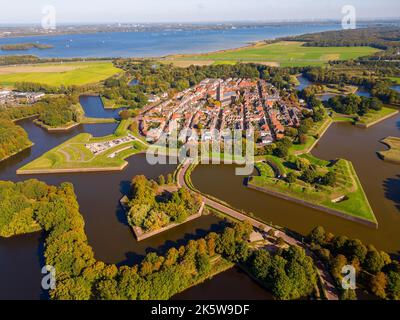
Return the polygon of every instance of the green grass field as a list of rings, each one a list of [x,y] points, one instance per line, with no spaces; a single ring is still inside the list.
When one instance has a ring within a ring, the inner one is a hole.
[[[345,60],[354,59],[363,56],[370,55],[380,50],[369,47],[303,47],[301,42],[279,42],[274,44],[262,45],[260,44],[252,46],[212,53],[197,55],[191,55],[176,57],[180,60],[211,60],[218,64],[229,64],[237,62],[259,62],[275,64],[283,67],[294,66],[322,65],[331,60]]]
[[[19,82],[30,82],[43,84],[57,87],[62,85],[66,86],[77,85],[77,86],[100,82],[113,75],[122,71],[117,68],[115,68],[112,62],[102,61],[100,62],[80,62],[49,64],[26,65],[6,67],[0,67],[0,85],[5,86],[12,86]]]
[[[316,158],[309,153],[299,156],[306,159],[312,164],[316,166],[318,174],[323,175],[330,171],[336,172],[337,178],[335,186],[329,186],[317,184],[309,184],[299,179],[290,184],[284,180],[275,177],[272,168],[268,168],[269,162],[257,163],[256,165],[261,176],[255,176],[250,180],[249,184],[269,190],[312,204],[333,209],[343,214],[367,220],[368,221],[377,222],[374,214],[351,162],[341,159],[336,162],[332,165],[327,161]],[[275,165],[280,162],[279,167],[284,167],[284,173],[294,172],[297,177],[301,174],[284,160],[275,157],[273,161]],[[345,199],[337,202],[333,200],[343,197]]]
[[[113,168],[117,169],[122,167],[126,164],[125,159],[130,156],[146,150],[147,146],[142,142],[137,140],[123,143],[119,145],[115,146],[100,154],[95,155],[84,145],[90,143],[107,142],[127,135],[129,122],[128,120],[123,120],[118,127],[114,134],[102,137],[92,137],[92,135],[85,133],[79,134],[51,150],[19,169],[18,173],[25,173],[33,170],[46,171],[51,172],[55,170],[74,169],[84,171],[87,169],[102,169]],[[109,156],[115,154],[114,158]]]
[[[360,120],[355,123],[358,125],[365,126],[369,126],[382,119],[384,119],[389,116],[395,114],[399,111],[398,110],[388,107],[384,107],[379,111],[373,111],[375,110],[370,111],[366,114],[358,119]]]
[[[389,79],[395,82],[396,82],[397,85],[400,85],[400,77],[389,77]]]
[[[305,144],[293,144],[289,151],[291,153],[296,155],[310,152],[312,150],[310,150],[317,140],[317,136],[321,137],[323,133],[327,130],[332,123],[333,122],[331,117],[327,116],[324,120],[314,123],[313,127],[311,128],[307,134],[307,140]]]

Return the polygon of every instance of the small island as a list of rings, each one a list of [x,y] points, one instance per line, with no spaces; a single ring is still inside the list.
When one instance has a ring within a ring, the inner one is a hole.
[[[167,185],[164,177],[160,176],[157,182],[152,180],[148,180],[145,176],[140,175],[135,177],[132,181],[132,200],[126,199],[121,202],[127,211],[128,222],[132,229],[138,241],[140,241],[187,222],[191,221],[201,216],[204,208],[204,204],[201,196],[192,193],[188,190],[184,188],[179,188],[174,184],[170,177],[167,181]]]
[[[23,51],[33,49],[39,49],[41,50],[46,49],[50,49],[54,47],[55,46],[45,44],[33,43],[20,43],[18,44],[8,44],[0,46],[0,49],[4,51]]]
[[[391,162],[395,163],[400,164],[400,138],[398,137],[388,137],[380,141],[389,147],[389,150],[388,150],[377,152],[381,159],[385,161]]]
[[[17,170],[17,174],[38,174],[51,173],[94,172],[117,171],[123,170],[128,163],[124,160],[132,155],[140,153],[147,149],[147,145],[142,141],[136,138],[128,128],[130,124],[129,120],[122,120],[114,133],[114,134],[102,137],[94,137],[90,134],[86,133],[79,134],[56,147],[21,168]]]

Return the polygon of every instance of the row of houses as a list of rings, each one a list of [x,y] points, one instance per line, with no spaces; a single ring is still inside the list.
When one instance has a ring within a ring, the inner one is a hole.
[[[231,78],[226,80],[220,79],[205,79],[197,85],[178,93],[174,98],[166,100],[148,110],[142,115],[139,123],[141,132],[146,135],[149,141],[157,141],[163,134],[169,136],[175,131],[179,132],[178,136],[184,142],[189,140],[192,132],[201,130],[205,140],[217,139],[214,130],[244,130],[251,129],[259,133],[260,143],[266,145],[284,136],[285,126],[297,126],[299,122],[299,114],[295,108],[286,106],[280,97],[279,90],[272,85],[263,80],[255,81],[249,79]]]
[[[25,103],[31,104],[36,102],[43,98],[46,94],[39,92],[20,92],[8,90],[4,90],[0,91],[0,104],[5,105],[10,105],[10,106],[14,105],[27,104]]]

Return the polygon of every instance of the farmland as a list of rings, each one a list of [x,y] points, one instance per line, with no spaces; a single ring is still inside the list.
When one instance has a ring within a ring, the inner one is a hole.
[[[70,86],[75,85],[77,86],[100,82],[122,70],[115,68],[112,62],[104,61],[99,62],[82,62],[60,63],[48,63],[32,65],[10,66],[0,67],[0,85],[5,86],[12,86],[19,82],[27,82],[38,83],[51,86]]]
[[[283,67],[300,66],[316,66],[323,65],[332,60],[346,60],[358,58],[358,57],[371,55],[379,50],[369,47],[304,47],[302,42],[293,42],[283,41],[272,44],[263,44],[259,43],[251,46],[230,50],[226,50],[217,52],[198,55],[189,55],[173,56],[169,58],[172,60],[205,61],[212,61],[216,64],[226,63],[231,64],[238,62],[254,62],[272,65],[278,65]]]

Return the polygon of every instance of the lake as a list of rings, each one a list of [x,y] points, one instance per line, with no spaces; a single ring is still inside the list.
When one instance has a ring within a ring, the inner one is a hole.
[[[35,36],[12,38],[0,38],[0,45],[22,43],[39,43],[53,45],[52,49],[32,49],[24,51],[0,51],[0,55],[23,54],[29,54],[36,55],[42,58],[50,58],[59,57],[63,58],[82,57],[158,57],[172,54],[185,53],[201,53],[218,50],[234,48],[245,45],[251,42],[280,37],[298,35],[309,33],[340,29],[341,25],[337,23],[325,24],[311,23],[289,24],[273,24],[264,26],[238,27],[236,29],[216,30],[211,29],[201,30],[149,32],[106,32],[87,34],[81,34],[42,36]]]

